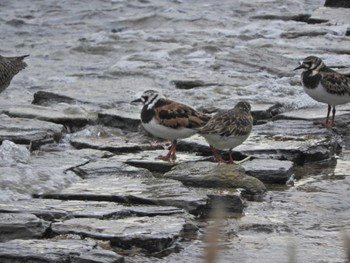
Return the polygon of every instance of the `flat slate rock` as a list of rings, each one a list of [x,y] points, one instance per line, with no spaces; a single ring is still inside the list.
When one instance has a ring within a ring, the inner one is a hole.
[[[49,149],[45,150],[41,149],[37,151],[33,151],[30,157],[30,165],[34,167],[41,168],[53,169],[57,170],[66,171],[74,168],[79,167],[90,162],[92,162],[112,156],[109,152],[92,149],[69,149],[65,148],[64,150],[60,149]]]
[[[192,162],[188,163],[183,163],[176,166],[171,171],[164,174],[164,177],[167,178],[181,181],[185,185],[195,187],[203,187],[214,188],[218,187],[225,188],[242,188],[250,194],[261,194],[265,192],[266,188],[262,182],[253,177],[246,175],[245,170],[239,165],[220,164],[209,162]]]
[[[21,213],[23,214],[11,213],[0,213],[0,242],[8,241],[14,239],[26,239],[41,238],[48,229],[49,227],[49,222],[43,220],[35,216],[36,215]],[[0,247],[2,247],[1,243]],[[1,259],[1,253],[0,256]]]
[[[60,262],[81,263],[124,263],[124,258],[112,251],[103,249],[96,245],[96,242],[91,241],[79,240],[25,240],[18,239],[5,242],[0,244],[0,257],[2,263],[24,262],[39,263],[56,263]]]
[[[154,177],[152,173],[146,169],[142,168],[138,168],[121,162],[119,156],[114,156],[109,158],[103,158],[93,161],[87,163],[79,166],[73,169],[77,174],[84,178],[88,178],[92,177],[108,175],[119,176],[124,176],[149,178]]]
[[[203,161],[208,158],[202,156],[198,156],[193,153],[186,152],[182,152],[178,151],[176,154],[176,161],[169,160],[171,161],[164,161],[159,158],[159,156],[164,156],[167,152],[167,150],[146,150],[141,152],[124,154],[118,156],[118,159],[132,166],[144,168],[152,172],[157,172],[164,173],[169,171],[175,166],[181,163],[188,162],[192,162]]]
[[[324,6],[331,7],[337,7],[350,8],[350,2],[347,0],[326,0]]]
[[[340,136],[329,129],[321,128],[309,121],[299,120],[278,120],[262,125],[256,126],[253,134],[248,141],[236,148],[236,150],[240,150],[247,154],[263,158],[270,158],[282,160],[288,160],[299,165],[306,163],[318,162],[323,160],[327,160],[334,157],[334,155],[339,153],[341,149],[340,142],[341,144]]]
[[[12,117],[28,118],[33,119],[38,119],[40,120],[69,125],[70,127],[73,123],[75,126],[83,126],[89,123],[94,123],[97,119],[97,113],[89,112],[80,107],[76,106],[68,106],[64,108],[55,107],[57,108],[34,105],[24,105],[10,108],[4,111],[8,115]]]
[[[65,200],[82,200],[105,201],[111,201],[130,204],[144,204],[166,206],[173,206],[184,209],[192,213],[197,214],[203,209],[207,209],[206,205],[208,198],[206,195],[197,193],[190,190],[177,181],[168,179],[146,178],[134,177],[118,175],[119,176],[101,176],[83,180],[71,185],[60,192],[47,194],[43,195],[44,198],[53,198]]]
[[[112,246],[117,246],[125,249],[129,249],[133,247],[137,247],[142,248],[150,252],[156,252],[161,251],[169,247],[180,237],[182,232],[185,230],[186,222],[184,218],[173,216],[156,216],[152,217],[134,217],[112,220],[105,220],[86,218],[82,218],[70,219],[62,222],[52,223],[52,230],[54,234],[76,234],[97,239],[110,241]]]
[[[81,179],[77,175],[69,171],[65,173],[59,168],[55,169],[41,168],[37,168],[26,164],[22,164],[17,166],[0,167],[0,186],[4,185],[7,187],[0,187],[0,200],[11,201],[9,200],[28,199],[33,195],[53,192],[63,188]]]
[[[101,111],[98,113],[98,117],[99,123],[100,123],[106,126],[114,127],[133,131],[137,131],[138,127],[141,123],[140,118],[140,112],[130,111],[122,111],[118,109],[113,108],[111,109],[105,109]]]
[[[319,7],[311,16],[309,19],[309,23],[318,23],[327,22],[333,25],[338,25],[336,26],[344,25],[348,25],[349,23],[349,9],[347,8],[339,8],[323,7]]]
[[[162,146],[152,145],[148,143],[143,143],[131,142],[124,136],[119,136],[114,136],[103,137],[91,136],[90,137],[84,136],[75,136],[70,138],[70,143],[75,147],[79,149],[88,148],[96,149],[100,150],[109,151],[115,153],[119,153],[138,152],[144,150],[154,149],[158,149]]]
[[[246,174],[257,178],[264,183],[281,184],[285,184],[291,177],[293,173],[293,169],[294,165],[292,161],[286,161],[271,159],[252,159],[254,160],[243,163],[242,166],[245,170]]]
[[[102,218],[100,219],[109,218],[122,218],[130,216],[149,216],[164,215],[185,214],[185,211],[179,208],[166,206],[142,205],[135,205],[131,206],[110,202],[72,200],[66,201],[54,199],[32,199],[28,200],[22,200],[7,202],[0,202],[0,213],[17,213],[32,214],[40,218],[51,221],[63,218]]]
[[[41,145],[47,143],[51,143],[59,140],[62,136],[64,129],[63,125],[34,119],[16,118],[10,118],[4,115],[0,115],[0,141],[9,140],[21,144],[27,144],[31,143],[33,146],[37,145]]]

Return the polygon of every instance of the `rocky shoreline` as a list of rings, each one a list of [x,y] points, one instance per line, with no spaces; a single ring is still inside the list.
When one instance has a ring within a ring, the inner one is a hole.
[[[260,199],[267,190],[265,185],[276,184],[284,185],[293,181],[295,167],[310,163],[327,162],[340,153],[342,141],[340,132],[322,128],[313,124],[312,120],[303,120],[297,112],[277,115],[270,119],[255,120],[264,124],[254,125],[254,130],[247,142],[235,149],[235,158],[242,158],[251,154],[252,159],[240,165],[219,165],[213,162],[209,149],[204,140],[198,135],[180,142],[177,162],[164,162],[156,159],[163,149],[159,143],[151,143],[144,131],[134,131],[140,119],[111,112],[108,117],[111,124],[125,127],[126,132],[112,133],[116,128],[101,125],[105,116],[98,115],[93,117],[89,114],[69,111],[70,105],[65,109],[58,109],[53,106],[28,105],[5,110],[1,117],[2,131],[2,151],[9,149],[27,157],[20,165],[12,163],[7,167],[0,168],[7,177],[25,176],[22,171],[29,169],[39,176],[49,176],[41,173],[40,167],[44,165],[52,171],[59,172],[64,177],[75,178],[60,190],[37,193],[32,189],[34,199],[0,202],[0,228],[1,236],[0,257],[6,262],[30,259],[34,262],[56,262],[85,260],[89,262],[125,262],[120,254],[127,255],[132,248],[145,255],[162,256],[178,250],[182,242],[196,239],[200,225],[198,220],[207,218],[214,204],[221,202],[229,213],[243,213],[247,204],[246,199]],[[73,148],[61,150],[58,141],[65,137]],[[60,102],[57,94],[46,93],[47,100],[56,105]],[[20,144],[30,144],[31,154]],[[100,247],[100,242],[108,242],[108,248]],[[344,120],[350,118],[350,114],[342,116],[341,127]],[[78,129],[83,122],[86,126],[83,131]],[[78,130],[70,134],[67,130]],[[69,98],[74,106],[74,98]]]
[[[348,201],[345,197],[349,189],[349,105],[337,107],[336,128],[326,129],[319,125],[326,115],[326,105],[311,107],[301,93],[300,80],[291,69],[296,66],[296,57],[303,57],[316,49],[337,65],[336,57],[350,53],[343,30],[348,24],[348,10],[322,7],[307,15],[293,3],[276,11],[275,2],[241,3],[234,18],[230,12],[233,2],[227,1],[220,6],[207,3],[208,16],[198,17],[198,10],[182,1],[169,1],[166,7],[159,1],[137,1],[131,5],[126,1],[109,1],[98,1],[97,6],[105,5],[103,10],[94,11],[77,9],[73,20],[64,16],[72,6],[42,7],[35,10],[18,5],[15,0],[1,5],[13,7],[16,12],[4,16],[6,32],[13,35],[8,48],[24,35],[30,39],[20,47],[32,48],[28,69],[10,87],[0,98],[0,262],[84,262],[88,263],[131,262],[189,262],[203,259],[209,245],[205,238],[215,221],[212,211],[219,206],[224,208],[226,217],[220,233],[222,262],[232,262],[232,256],[239,262],[271,262],[271,257],[278,255],[274,262],[319,262],[326,256],[337,261],[346,257],[338,233],[349,229]],[[132,96],[146,89],[162,87],[167,95],[209,114],[234,105],[237,101],[248,98],[252,105],[254,120],[253,132],[247,141],[234,150],[234,158],[240,160],[248,156],[253,157],[241,165],[216,165],[206,141],[198,135],[179,141],[176,162],[165,162],[157,159],[169,144],[151,137],[140,127],[140,108],[129,103]],[[44,30],[55,36],[53,51],[46,49],[46,40],[41,40]],[[296,250],[303,254],[300,260],[283,258],[284,252],[297,254]],[[17,9],[33,12],[17,19]],[[112,17],[99,28],[100,21],[108,14]],[[29,88],[25,91],[13,88],[19,83]],[[217,14],[227,7],[228,12],[220,19]],[[190,27],[183,35],[179,33],[186,27]],[[299,12],[286,11],[287,6]],[[324,23],[319,27],[313,27],[314,23]],[[163,23],[170,26],[157,29]]]

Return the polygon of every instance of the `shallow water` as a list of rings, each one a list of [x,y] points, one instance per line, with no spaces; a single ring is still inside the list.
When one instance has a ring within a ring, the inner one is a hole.
[[[35,91],[44,90],[63,93],[86,102],[86,108],[97,111],[107,108],[114,108],[138,114],[139,107],[129,105],[129,101],[146,89],[153,88],[161,89],[167,95],[199,108],[229,108],[242,98],[254,103],[269,103],[281,102],[290,108],[314,107],[319,104],[305,95],[299,83],[299,72],[292,71],[300,59],[311,54],[322,56],[332,66],[350,67],[349,56],[336,51],[349,47],[348,38],[344,37],[346,26],[311,25],[290,20],[256,18],[263,15],[288,16],[311,13],[325,1],[321,0],[280,1],[272,0],[237,1],[185,1],[177,0],[169,1],[155,0],[147,1],[109,0],[79,1],[23,0],[19,1],[4,0],[0,2],[1,55],[8,56],[30,54],[27,68],[15,77],[11,85],[0,97],[0,108],[31,103]],[[300,175],[293,187],[272,188],[263,202],[250,202],[243,217],[226,220],[221,239],[220,262],[345,262],[342,232],[349,229],[350,221],[349,202],[347,198],[350,183],[348,174],[349,142],[336,166],[324,167],[311,166],[299,171]],[[149,258],[149,262],[202,262],[206,244],[200,239],[187,245],[181,252],[172,254],[164,259]],[[44,179],[38,182],[36,192],[48,189],[54,190],[78,179],[72,175],[63,181],[59,173],[42,175]],[[197,89],[177,90],[171,82],[175,80],[203,80],[207,85]],[[320,32],[325,34],[293,38],[283,37],[284,33],[301,32]],[[129,262],[145,262],[144,258],[132,257]],[[16,193],[4,191],[4,196],[16,197]],[[23,193],[18,191],[18,197],[29,196],[31,192]],[[7,183],[21,185],[21,178]],[[35,170],[26,170],[30,176],[35,176]]]

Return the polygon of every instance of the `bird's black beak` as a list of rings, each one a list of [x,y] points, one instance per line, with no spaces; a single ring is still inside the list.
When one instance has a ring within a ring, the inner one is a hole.
[[[302,68],[305,68],[305,65],[303,63],[299,63],[301,64],[293,70],[297,70]]]
[[[131,103],[139,103],[143,101],[141,100],[143,99],[140,98],[136,99],[130,102]]]

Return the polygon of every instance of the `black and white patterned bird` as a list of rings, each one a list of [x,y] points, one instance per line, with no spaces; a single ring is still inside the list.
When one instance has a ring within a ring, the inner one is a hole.
[[[196,130],[206,124],[210,118],[210,116],[205,115],[184,104],[168,99],[158,91],[154,90],[146,90],[139,99],[135,100],[131,102],[142,102],[144,105],[141,114],[141,122],[146,131],[157,137],[170,140],[172,141],[172,145],[167,155],[160,157],[164,160],[176,160],[176,155],[177,139],[186,138],[191,136],[198,132]]]
[[[30,56],[28,55],[21,56],[15,57],[4,57],[0,55],[0,93],[2,92],[9,86],[12,79],[16,74],[27,66],[27,65],[23,60],[24,58]]]
[[[342,74],[333,70],[326,66],[324,62],[319,58],[315,56],[307,56],[295,70],[300,69],[304,69],[301,75],[301,81],[305,92],[312,98],[317,101],[328,104],[328,110],[324,126],[329,128],[334,126],[335,120],[336,106],[341,104],[350,103],[350,74]],[[330,122],[329,120],[331,109],[332,109],[332,118]]]
[[[237,164],[243,162],[234,162],[232,155],[232,149],[241,144],[248,138],[251,132],[253,125],[253,118],[251,114],[251,105],[247,102],[243,101],[238,103],[235,107],[229,110],[221,111],[217,113],[208,121],[206,125],[199,129],[199,134],[203,136],[208,143],[217,161],[218,162],[233,163]],[[217,153],[216,149],[222,150],[229,149],[229,161],[223,160],[221,156]]]

